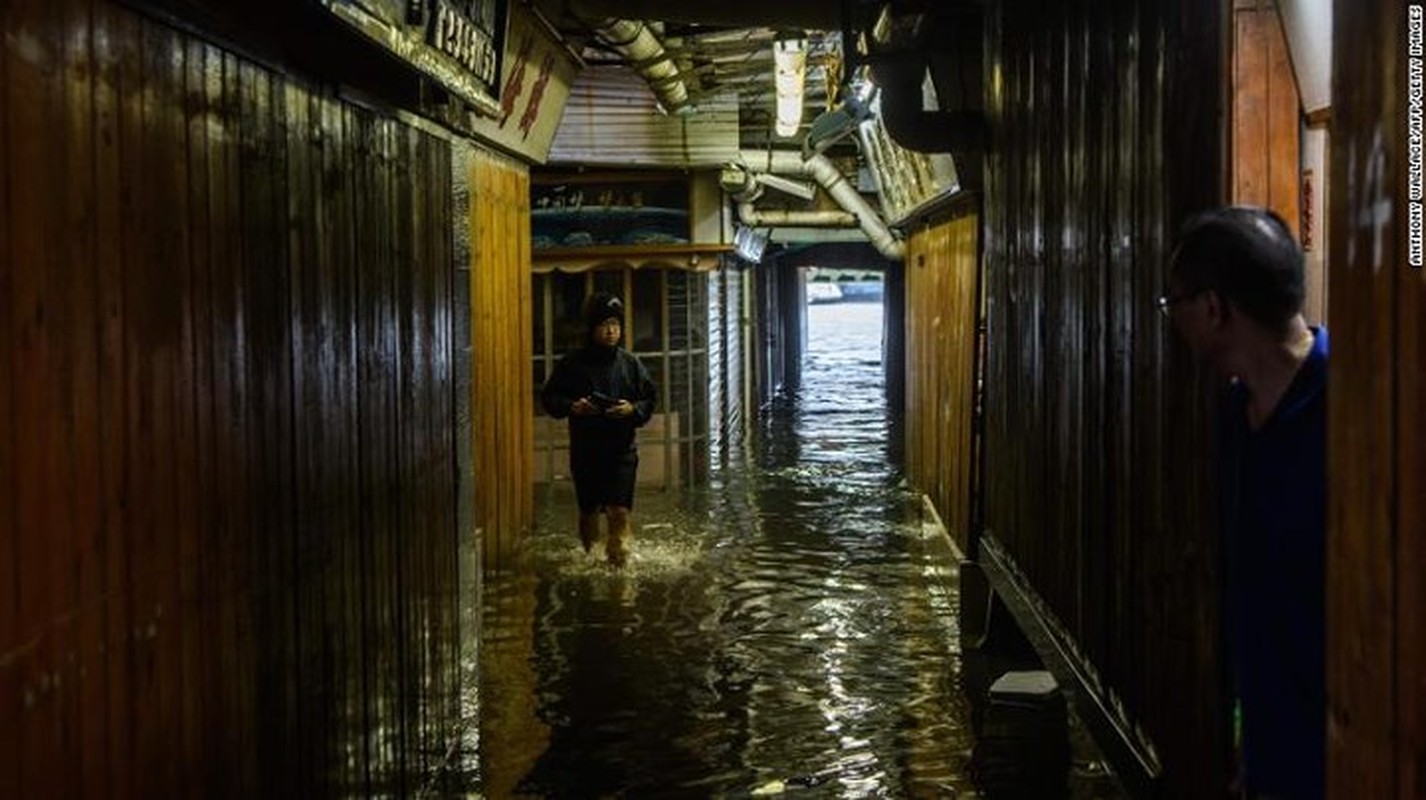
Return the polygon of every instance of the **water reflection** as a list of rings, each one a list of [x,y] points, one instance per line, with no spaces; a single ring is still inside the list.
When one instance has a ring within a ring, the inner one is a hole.
[[[969,708],[959,690],[953,562],[944,541],[923,527],[918,504],[887,455],[889,433],[879,360],[881,307],[874,305],[813,306],[813,343],[799,396],[778,404],[758,436],[751,463],[716,474],[705,491],[676,496],[641,494],[634,511],[640,531],[631,568],[619,574],[582,552],[572,531],[573,503],[568,491],[557,487],[541,498],[542,521],[520,569],[487,579],[482,662],[481,788],[490,796],[733,795],[812,789],[817,796],[866,797],[947,796],[969,793]]]

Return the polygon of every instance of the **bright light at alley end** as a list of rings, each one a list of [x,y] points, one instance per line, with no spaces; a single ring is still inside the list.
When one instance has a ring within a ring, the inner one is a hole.
[[[802,122],[806,59],[805,41],[801,39],[780,39],[774,43],[775,88],[776,92],[776,111],[775,132],[777,136],[785,138],[795,136]]]

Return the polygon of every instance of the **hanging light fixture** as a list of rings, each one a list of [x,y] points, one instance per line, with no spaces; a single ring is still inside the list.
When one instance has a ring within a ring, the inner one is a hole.
[[[806,63],[806,41],[799,38],[778,39],[774,43],[776,106],[775,134],[786,139],[797,134],[802,121]]]

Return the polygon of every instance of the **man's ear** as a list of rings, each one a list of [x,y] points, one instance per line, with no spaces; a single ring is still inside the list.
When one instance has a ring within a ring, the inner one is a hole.
[[[1226,325],[1230,320],[1233,314],[1233,307],[1217,290],[1209,289],[1204,292],[1203,299],[1207,316],[1211,326],[1216,329]]]

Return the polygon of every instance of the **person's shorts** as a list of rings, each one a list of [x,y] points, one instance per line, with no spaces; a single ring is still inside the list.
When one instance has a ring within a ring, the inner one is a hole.
[[[632,510],[638,460],[637,452],[631,450],[616,458],[571,458],[571,467],[579,509],[583,514],[596,512],[607,506],[617,506]]]

